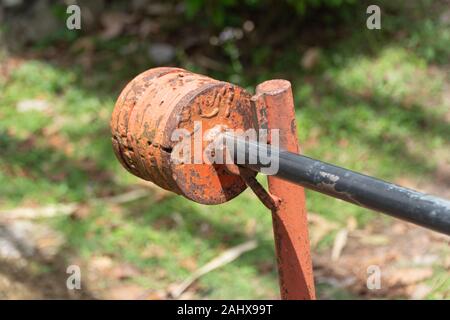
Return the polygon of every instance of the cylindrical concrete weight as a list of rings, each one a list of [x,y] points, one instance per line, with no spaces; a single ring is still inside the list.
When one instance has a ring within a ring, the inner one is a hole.
[[[154,68],[140,74],[127,85],[118,98],[111,120],[111,127],[113,146],[116,156],[125,168],[133,174],[143,179],[151,181],[165,189],[173,191],[199,203],[208,204],[217,204],[225,202],[240,194],[246,187],[242,178],[229,172],[223,164],[208,164],[202,159],[201,163],[194,163],[195,146],[194,137],[202,136],[200,144],[201,155],[209,142],[203,135],[210,129],[219,127],[246,130],[252,128],[257,129],[256,117],[250,103],[250,94],[240,87],[177,68]],[[181,164],[174,161],[172,152],[179,141],[171,135],[178,129],[188,133],[191,147],[191,161]]]

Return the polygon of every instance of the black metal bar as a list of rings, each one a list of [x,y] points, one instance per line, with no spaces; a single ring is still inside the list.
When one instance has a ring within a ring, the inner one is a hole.
[[[422,193],[355,172],[301,155],[277,149],[267,144],[259,143],[227,133],[224,136],[228,150],[233,150],[234,161],[239,165],[260,172],[274,164],[273,161],[278,161],[278,170],[274,175],[280,178],[324,194],[364,207],[390,215],[445,234],[450,235],[450,201]],[[271,163],[267,164],[269,159]]]

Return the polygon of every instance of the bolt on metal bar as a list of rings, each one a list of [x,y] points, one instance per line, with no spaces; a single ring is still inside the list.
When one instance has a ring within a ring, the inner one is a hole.
[[[236,163],[239,165],[258,172],[267,167],[267,159],[278,161],[279,170],[273,175],[282,179],[304,187],[360,206],[387,214],[392,216],[445,234],[450,236],[450,201],[409,189],[343,168],[301,155],[281,150],[267,144],[261,143],[236,136],[230,133],[225,133],[222,135],[227,146],[233,145],[232,151],[234,160],[242,160],[242,155],[245,154],[245,163]],[[257,159],[256,163],[249,163],[247,159]],[[260,161],[262,156],[265,161]]]

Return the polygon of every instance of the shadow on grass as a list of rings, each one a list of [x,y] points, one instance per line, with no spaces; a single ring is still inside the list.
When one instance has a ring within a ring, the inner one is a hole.
[[[76,199],[65,199],[72,201],[83,201],[92,196],[88,194],[93,192],[95,196],[105,196],[116,192],[119,188],[115,183],[113,178],[114,174],[103,169],[95,162],[95,159],[75,159],[54,147],[47,145],[45,139],[38,134],[24,140],[21,140],[5,132],[0,132],[0,148],[2,151],[0,159],[4,164],[3,173],[13,178],[19,170],[28,179],[39,185],[40,182],[44,182],[48,185],[56,187],[63,185],[66,187],[65,193],[70,196],[76,195]],[[3,195],[18,201],[27,196],[26,192],[22,194],[17,194],[17,190],[12,189],[8,187],[5,191]],[[43,193],[48,192],[48,190],[33,190],[38,193]],[[88,192],[87,188],[91,188],[93,190]],[[64,200],[64,194],[61,200]]]
[[[430,148],[427,140],[436,138],[446,142],[450,134],[450,127],[444,117],[431,113],[424,105],[414,104],[407,107],[402,106],[402,102],[392,98],[375,94],[369,97],[363,97],[346,89],[333,84],[318,88],[318,96],[323,97],[331,97],[338,108],[321,103],[321,108],[316,110],[318,114],[326,114],[326,116],[317,118],[317,124],[323,131],[324,135],[337,135],[347,131],[357,142],[368,146],[375,157],[381,154],[383,158],[392,159],[393,162],[398,161],[398,167],[403,170],[407,168],[408,173],[422,173],[429,174],[435,169],[427,152]],[[358,110],[361,105],[366,106],[374,112],[374,121],[383,120],[389,123],[388,127],[377,135],[369,134],[368,128],[358,123],[358,117],[342,117],[338,115],[340,111],[348,115],[353,114],[358,116]],[[400,135],[397,131],[398,127],[405,131]]]

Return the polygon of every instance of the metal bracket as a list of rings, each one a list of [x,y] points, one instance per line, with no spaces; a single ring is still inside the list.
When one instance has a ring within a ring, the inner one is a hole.
[[[243,168],[239,167],[240,176],[242,177],[248,187],[252,188],[251,189],[258,198],[272,213],[276,213],[279,206],[281,202],[281,199],[273,195],[266,191],[262,185],[257,181],[252,171],[248,171],[248,169]]]

